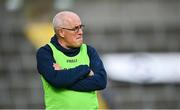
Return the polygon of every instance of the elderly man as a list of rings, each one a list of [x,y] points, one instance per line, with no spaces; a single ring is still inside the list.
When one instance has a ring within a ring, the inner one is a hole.
[[[46,109],[98,109],[98,104],[96,90],[101,90],[106,87],[107,79],[106,72],[104,68],[103,64],[99,56],[94,48],[90,46],[83,43],[83,31],[84,25],[82,24],[79,16],[73,12],[67,11],[63,11],[55,15],[53,21],[53,25],[55,34],[49,43],[39,49],[36,56],[37,60],[37,65],[38,71],[41,75],[42,83],[43,81],[44,96]]]

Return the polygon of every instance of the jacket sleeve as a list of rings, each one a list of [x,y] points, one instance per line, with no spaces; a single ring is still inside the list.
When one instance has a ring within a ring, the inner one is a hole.
[[[53,65],[54,62],[55,64],[55,61],[52,55],[52,51],[48,45],[47,45],[43,47],[42,47],[38,50],[36,55],[37,65],[38,72],[43,76],[45,80],[53,86],[57,88],[65,88],[71,86],[76,82],[82,78],[83,77],[88,76],[86,75],[90,72],[90,68],[86,65],[81,65],[71,69],[65,70],[54,70]],[[74,74],[74,73],[78,73],[79,74]]]
[[[85,79],[80,80],[75,83],[70,87],[69,88],[69,89],[77,91],[85,91],[83,92],[89,91],[100,90],[106,88],[107,81],[107,77],[105,69],[103,64],[98,54],[94,48],[89,46],[88,47],[88,53],[90,60],[90,69],[94,72],[94,76],[83,78]]]

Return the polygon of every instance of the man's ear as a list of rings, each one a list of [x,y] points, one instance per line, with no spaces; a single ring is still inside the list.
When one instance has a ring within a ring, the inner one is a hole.
[[[64,31],[61,29],[59,29],[58,32],[60,36],[60,37],[64,37]]]

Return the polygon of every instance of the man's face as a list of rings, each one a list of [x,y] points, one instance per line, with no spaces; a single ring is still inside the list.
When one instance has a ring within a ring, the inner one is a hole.
[[[82,31],[83,26],[82,26],[80,18],[77,16],[72,16],[74,17],[69,17],[67,25],[62,28],[62,33],[64,37],[63,40],[65,44],[68,48],[76,48],[81,46],[83,42],[83,29]]]

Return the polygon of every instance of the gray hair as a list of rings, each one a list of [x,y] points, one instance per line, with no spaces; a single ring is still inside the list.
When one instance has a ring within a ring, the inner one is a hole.
[[[72,15],[78,15],[73,12],[69,11],[63,11],[58,13],[57,13],[53,19],[53,23],[52,21],[53,25],[54,31],[57,36],[58,34],[58,30],[59,28],[64,26],[64,25],[68,24],[67,17],[67,15],[71,14]]]
[[[57,13],[53,19],[53,23],[52,21],[53,25],[54,31],[57,36],[58,34],[58,32],[57,32],[59,28],[63,26],[65,21],[64,18],[64,17],[63,13],[58,13],[58,15]]]

